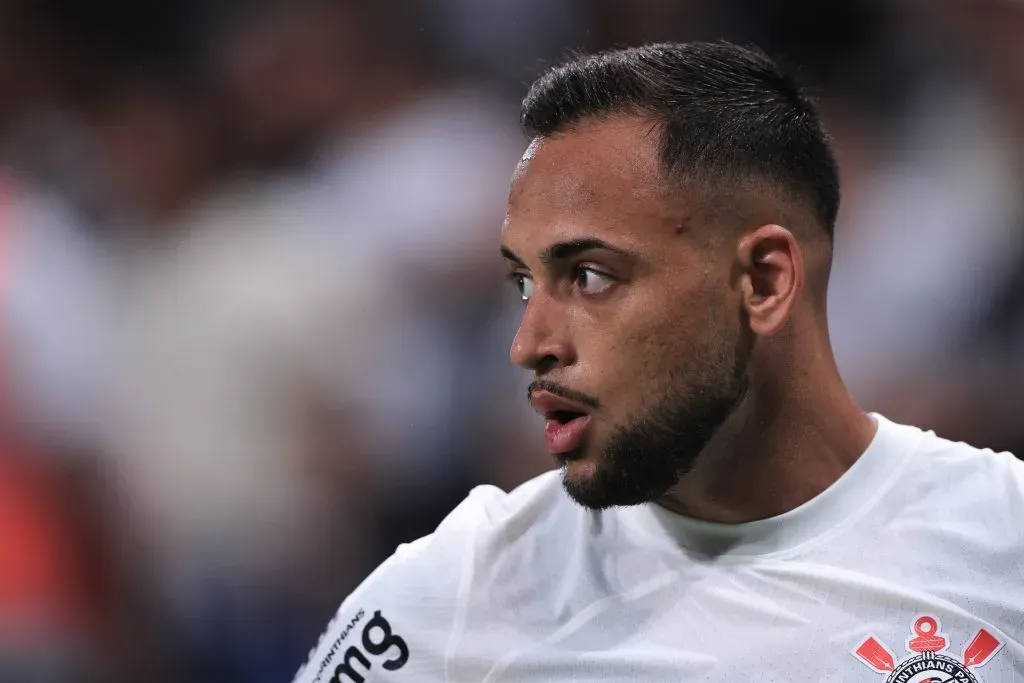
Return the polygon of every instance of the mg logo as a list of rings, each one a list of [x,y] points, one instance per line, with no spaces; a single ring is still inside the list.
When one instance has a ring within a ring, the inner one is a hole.
[[[340,664],[336,668],[331,683],[364,683],[366,674],[376,663],[388,671],[396,671],[405,666],[409,658],[409,649],[403,638],[393,632],[391,624],[379,611],[375,611],[373,617],[365,623],[361,635],[361,647],[353,645],[346,650]]]

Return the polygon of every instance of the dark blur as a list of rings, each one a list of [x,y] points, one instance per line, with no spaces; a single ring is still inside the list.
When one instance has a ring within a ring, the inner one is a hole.
[[[0,619],[0,680],[5,683],[288,682],[342,598],[398,544],[428,533],[474,484],[512,486],[551,467],[525,403],[526,378],[510,368],[506,354],[519,308],[502,283],[497,247],[508,178],[526,142],[517,130],[518,101],[540,69],[570,52],[665,40],[724,38],[759,45],[809,82],[834,137],[845,183],[831,294],[832,337],[843,373],[865,408],[983,446],[1024,453],[1024,296],[1024,0],[0,0]]]

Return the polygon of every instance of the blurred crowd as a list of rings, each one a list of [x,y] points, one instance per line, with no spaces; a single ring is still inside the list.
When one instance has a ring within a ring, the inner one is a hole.
[[[506,359],[520,305],[503,283],[497,247],[508,180],[526,141],[518,131],[518,101],[539,71],[568,53],[662,40],[725,39],[758,45],[808,82],[834,138],[845,184],[829,302],[833,341],[844,376],[865,408],[983,446],[1024,453],[1024,424],[1015,415],[1024,393],[1024,105],[1024,0],[109,0],[0,0],[0,679],[5,683],[237,682],[276,683],[289,680],[342,598],[398,544],[425,534],[477,483],[511,487],[551,467],[524,401],[527,381]]]

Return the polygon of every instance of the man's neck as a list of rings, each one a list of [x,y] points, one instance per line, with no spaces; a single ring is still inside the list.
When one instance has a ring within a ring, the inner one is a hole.
[[[791,379],[784,384],[763,383],[752,387],[740,408],[721,428],[701,454],[694,469],[657,502],[665,508],[693,518],[714,522],[736,524],[772,517],[796,508],[821,493],[841,477],[868,447],[877,429],[873,420],[858,407],[842,383],[830,354],[823,354],[797,379]]]

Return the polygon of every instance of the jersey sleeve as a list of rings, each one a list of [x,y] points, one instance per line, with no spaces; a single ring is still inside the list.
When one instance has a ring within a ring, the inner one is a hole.
[[[466,599],[471,573],[475,530],[488,519],[482,505],[506,494],[493,487],[479,487],[447,517],[433,534],[400,547],[345,600],[292,683],[421,683],[444,680],[445,652],[451,635],[456,628],[460,602]]]

